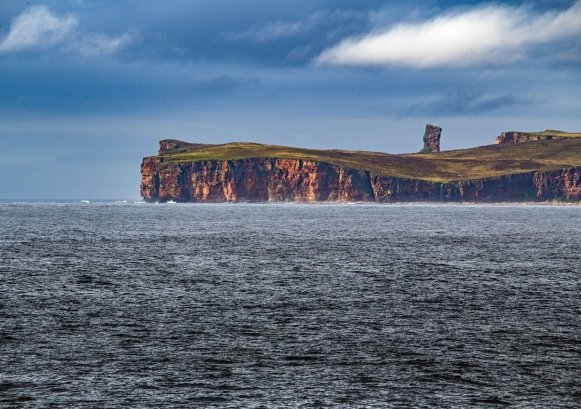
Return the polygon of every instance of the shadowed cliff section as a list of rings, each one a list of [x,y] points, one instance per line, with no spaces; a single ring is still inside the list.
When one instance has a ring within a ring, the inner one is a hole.
[[[231,143],[219,145],[195,144],[172,140],[160,141],[160,155],[144,158],[141,169],[142,178],[141,191],[144,200],[151,201],[233,202],[239,201],[252,202],[270,201],[327,202],[465,201],[490,202],[502,201],[581,200],[581,138],[568,138],[493,145],[461,150],[396,155],[377,152],[309,149],[251,143]]]

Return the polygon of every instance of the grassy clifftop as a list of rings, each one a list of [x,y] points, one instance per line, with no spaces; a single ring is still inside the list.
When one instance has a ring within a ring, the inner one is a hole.
[[[581,133],[573,133],[555,130],[548,130],[550,129],[540,132],[523,132],[515,131],[520,134],[530,136],[548,136],[564,138],[581,138]]]
[[[565,133],[569,139],[550,141],[533,141],[519,144],[501,145],[491,145],[474,148],[430,153],[400,154],[396,155],[376,152],[336,150],[320,150],[241,142],[229,143],[220,145],[192,144],[172,140],[172,149],[162,152],[160,156],[167,162],[187,162],[213,160],[234,160],[252,158],[276,158],[299,159],[327,163],[338,166],[369,171],[380,175],[439,182],[444,182],[479,179],[540,170],[553,170],[570,167],[581,166],[581,133]]]

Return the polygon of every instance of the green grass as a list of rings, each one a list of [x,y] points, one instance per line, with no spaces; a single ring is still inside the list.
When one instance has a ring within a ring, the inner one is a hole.
[[[544,130],[546,131],[538,132],[526,132],[512,131],[522,135],[539,136],[554,136],[564,138],[581,138],[581,133],[572,133],[555,130]]]
[[[567,134],[578,136],[556,141],[536,141],[518,144],[490,145],[475,148],[429,153],[401,154],[396,155],[376,152],[335,150],[319,150],[241,142],[216,145],[185,145],[174,153],[160,155],[166,162],[188,162],[214,160],[234,160],[250,158],[279,158],[298,159],[326,163],[338,166],[369,171],[380,175],[440,182],[480,179],[539,170],[552,170],[581,165],[581,134]]]

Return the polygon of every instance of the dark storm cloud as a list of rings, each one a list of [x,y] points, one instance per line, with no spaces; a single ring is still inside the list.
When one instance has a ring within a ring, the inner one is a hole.
[[[94,0],[27,2],[7,0],[0,11],[0,72],[4,85],[0,91],[0,110],[42,112],[111,112],[117,114],[142,110],[188,110],[193,106],[222,100],[222,106],[262,109],[288,105],[301,99],[301,106],[333,106],[334,114],[342,105],[347,111],[403,115],[420,115],[433,112],[462,115],[519,107],[528,100],[531,89],[540,94],[538,82],[526,87],[521,77],[529,81],[535,76],[530,67],[543,62],[540,49],[523,69],[516,65],[498,70],[489,78],[488,68],[448,72],[440,70],[417,72],[399,69],[313,67],[312,60],[325,49],[342,40],[408,19],[424,19],[428,16],[474,6],[474,2],[430,1],[416,2],[412,7],[406,2],[389,2],[307,1],[303,2],[263,1],[243,2],[234,0],[151,2],[128,0],[117,2]],[[573,3],[551,1],[528,6],[532,13],[554,8],[555,12],[566,9]],[[570,71],[577,62],[565,49]],[[477,91],[467,92],[476,77],[480,85]],[[518,6],[518,2],[503,2],[503,7]],[[324,97],[329,99],[325,105],[319,104]]]
[[[239,90],[252,89],[260,83],[255,76],[236,76],[226,73],[214,73],[209,70],[193,75],[187,67],[171,65],[155,66],[144,66],[140,64],[128,67],[115,64],[111,62],[96,64],[89,62],[79,63],[64,67],[50,63],[40,68],[19,63],[0,66],[0,75],[6,83],[0,91],[0,107],[10,110],[27,110],[39,112],[65,113],[93,112],[127,112],[139,110],[149,111],[152,107],[173,109],[183,104],[230,95]]]

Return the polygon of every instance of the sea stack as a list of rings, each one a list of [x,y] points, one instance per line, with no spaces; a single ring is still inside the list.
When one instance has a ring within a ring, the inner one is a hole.
[[[434,125],[428,124],[425,131],[423,138],[424,146],[421,152],[440,152],[440,140],[442,128]]]

